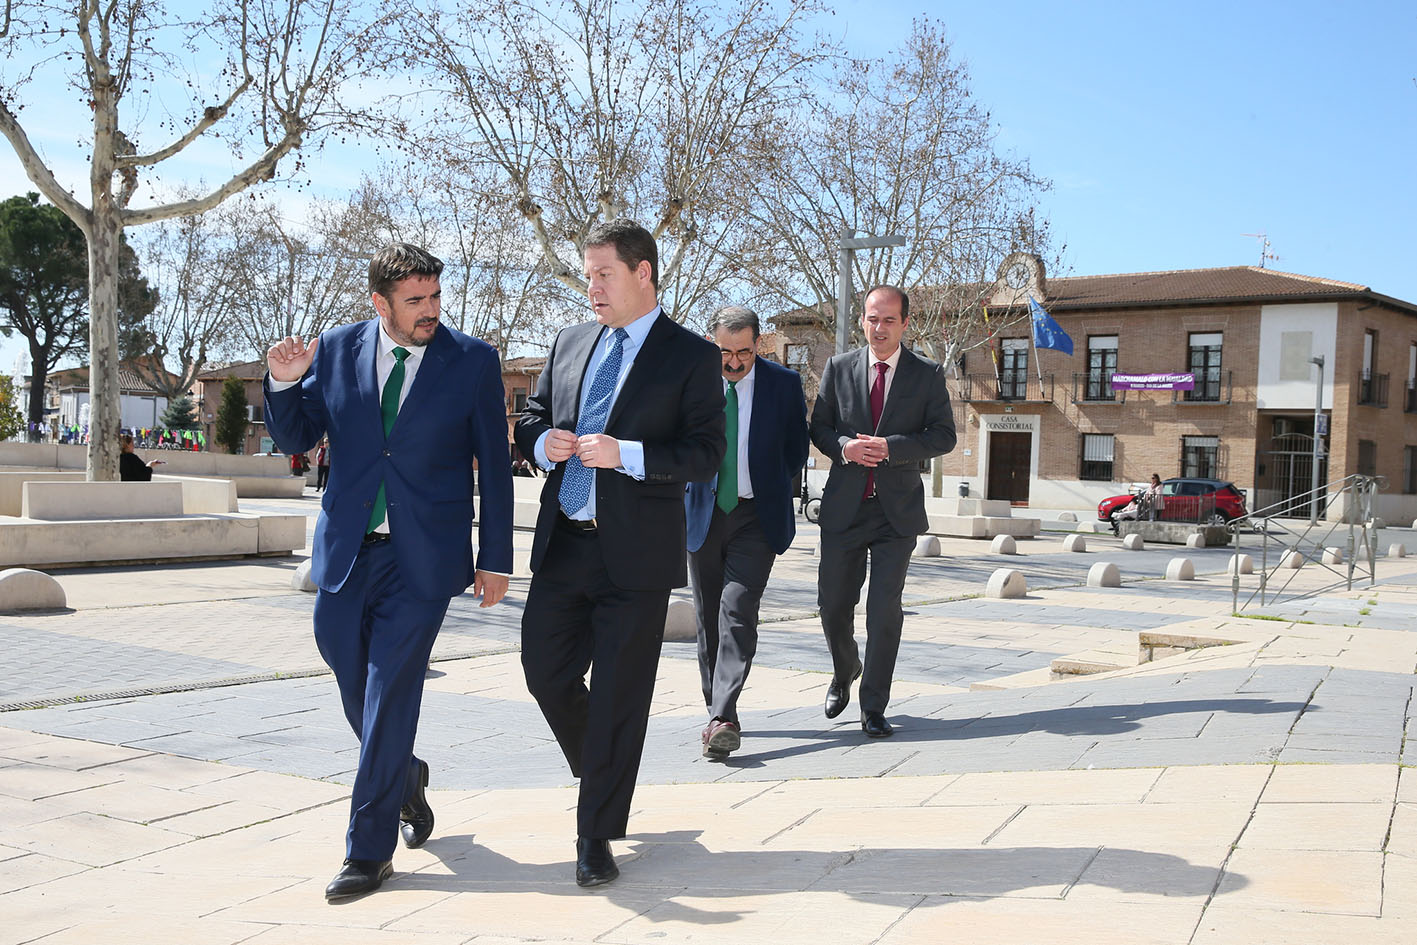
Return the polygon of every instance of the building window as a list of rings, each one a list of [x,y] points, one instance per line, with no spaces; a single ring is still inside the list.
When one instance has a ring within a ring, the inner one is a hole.
[[[1214,436],[1184,436],[1182,440],[1182,473],[1183,477],[1219,479],[1219,438]]]
[[[1185,393],[1185,401],[1216,402],[1221,401],[1221,367],[1222,333],[1190,333],[1188,346],[1189,350],[1188,369],[1194,376],[1194,389]]]
[[[1117,371],[1118,355],[1118,337],[1113,336],[1088,336],[1088,370],[1085,400],[1092,401],[1110,401],[1115,399],[1115,394],[1110,384],[1112,376]]]
[[[1373,476],[1377,475],[1376,441],[1359,439],[1358,444],[1357,471],[1359,475]]]
[[[809,362],[809,348],[807,344],[785,344],[785,364],[802,374]]]
[[[1404,449],[1404,465],[1403,494],[1417,494],[1417,447],[1407,445]]]
[[[1007,338],[1002,340],[1002,345],[999,384],[1001,400],[1026,400],[1028,340],[1024,338]]]
[[[528,392],[522,389],[518,389],[513,392],[513,412],[520,413],[524,411],[528,397]]]
[[[1109,434],[1082,434],[1082,458],[1079,476],[1081,480],[1113,481],[1115,437]]]
[[[1404,403],[1405,412],[1412,413],[1417,413],[1417,343],[1412,343],[1409,347],[1409,360]]]

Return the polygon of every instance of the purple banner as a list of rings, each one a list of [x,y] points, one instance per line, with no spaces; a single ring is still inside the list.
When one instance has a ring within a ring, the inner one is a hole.
[[[1194,390],[1195,375],[1191,373],[1167,373],[1133,374],[1114,373],[1109,383],[1114,390]]]

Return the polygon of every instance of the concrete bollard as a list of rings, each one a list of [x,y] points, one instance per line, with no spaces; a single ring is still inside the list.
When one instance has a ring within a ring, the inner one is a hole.
[[[1166,581],[1187,581],[1194,580],[1195,574],[1194,564],[1189,558],[1179,557],[1170,559],[1166,572]]]
[[[1254,569],[1252,556],[1246,554],[1233,554],[1231,557],[1227,566],[1227,573],[1245,575],[1252,574]]]
[[[291,589],[312,593],[317,592],[318,588],[310,577],[311,559],[307,558],[298,565],[297,569],[292,574],[290,581]]]
[[[1068,511],[1064,511],[1059,514],[1058,521],[1071,523],[1079,521],[1075,513]]]
[[[1199,532],[1188,536],[1186,544],[1187,548],[1203,548],[1207,547],[1205,536]]]
[[[1077,524],[1075,528],[1075,532],[1081,534],[1097,534],[1108,527],[1098,522],[1090,521],[1082,521]]]
[[[689,642],[697,640],[697,619],[693,604],[686,600],[676,599],[669,602],[665,621],[664,642]]]
[[[1119,569],[1116,564],[1107,562],[1099,562],[1091,566],[1087,579],[1087,587],[1119,587],[1121,583]]]
[[[1017,546],[1016,541],[1012,535],[1003,534],[995,536],[991,542],[990,551],[991,554],[1013,555],[1017,554]]]
[[[1322,554],[1322,562],[1326,565],[1337,565],[1343,563],[1344,559],[1344,554],[1341,548],[1331,546],[1325,548]]]
[[[1408,554],[1405,545],[1401,543],[1394,543],[1389,546],[1387,553],[1388,557],[1404,557]]]
[[[1302,568],[1304,561],[1304,556],[1295,550],[1290,550],[1282,557],[1280,565],[1283,568],[1296,570]]]
[[[941,553],[941,547],[938,538],[932,535],[923,535],[918,538],[916,544],[913,555],[917,557],[938,557]]]
[[[1085,552],[1087,547],[1085,538],[1081,535],[1075,534],[1066,537],[1063,541],[1062,546],[1064,551],[1071,552]]]
[[[989,578],[986,589],[986,597],[1011,599],[1024,597],[1026,593],[1026,580],[1022,572],[1015,569],[1002,568],[994,571]]]
[[[1145,544],[1140,534],[1133,533],[1126,536],[1122,539],[1122,549],[1136,551],[1145,549]]]
[[[56,579],[41,571],[23,568],[0,569],[0,612],[65,609],[67,605],[66,593]]]

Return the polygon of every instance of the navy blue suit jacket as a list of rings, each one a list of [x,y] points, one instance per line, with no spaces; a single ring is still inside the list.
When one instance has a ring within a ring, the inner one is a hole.
[[[379,485],[385,482],[388,522],[401,576],[414,596],[430,599],[457,596],[473,583],[475,569],[511,574],[513,567],[511,541],[513,504],[504,392],[497,352],[488,344],[440,325],[425,352],[389,437],[383,431],[375,363],[378,352],[378,318],[329,330],[322,335],[311,367],[298,386],[274,393],[265,381],[266,426],[279,448],[286,453],[306,452],[328,432],[333,462],[315,534],[310,578],[323,590],[338,591],[346,581],[362,542]],[[481,512],[475,563],[472,540],[475,459]]]
[[[809,445],[804,393],[800,378],[796,372],[759,357],[755,359],[752,409],[748,434],[749,474],[754,494],[754,506],[763,530],[775,552],[780,555],[789,547],[795,535],[795,517],[791,487],[806,463]],[[691,553],[701,548],[707,535],[716,499],[713,480],[690,483],[686,495],[687,548]],[[735,450],[737,444],[728,444],[728,449]]]

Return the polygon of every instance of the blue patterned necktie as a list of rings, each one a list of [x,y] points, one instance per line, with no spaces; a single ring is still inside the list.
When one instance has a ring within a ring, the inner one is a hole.
[[[610,409],[623,358],[623,345],[629,334],[622,328],[616,328],[609,350],[593,376],[583,404],[575,431],[578,437],[603,432]],[[577,456],[572,455],[566,462],[558,497],[563,510],[570,516],[585,508],[589,500],[593,479],[593,471],[585,467]]]

